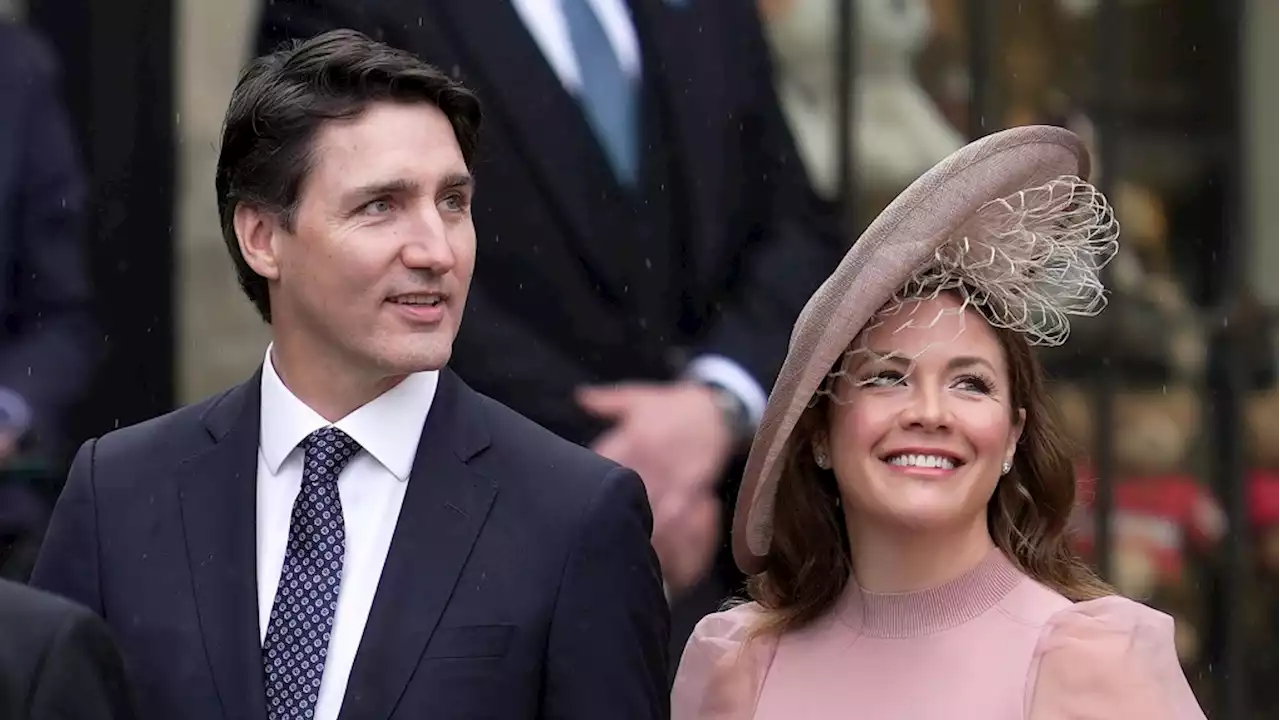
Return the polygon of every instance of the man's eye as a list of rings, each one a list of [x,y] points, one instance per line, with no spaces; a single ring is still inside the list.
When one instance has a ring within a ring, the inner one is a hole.
[[[442,204],[449,210],[453,212],[461,212],[466,210],[468,203],[467,198],[460,194],[455,193],[445,196],[442,200]]]
[[[389,213],[393,208],[393,204],[388,199],[378,199],[368,203],[362,208],[362,212],[366,214],[372,214],[377,215]]]

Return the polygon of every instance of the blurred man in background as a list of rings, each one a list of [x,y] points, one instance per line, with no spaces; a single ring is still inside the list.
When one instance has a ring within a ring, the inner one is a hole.
[[[693,623],[731,592],[737,581],[728,561],[707,576],[723,543],[722,500],[732,495],[733,462],[752,435],[783,357],[795,315],[834,262],[837,242],[812,193],[775,99],[770,61],[754,4],[740,0],[361,0],[276,0],[265,7],[257,46],[260,53],[331,28],[351,27],[416,54],[475,87],[493,122],[478,151],[477,178],[484,190],[473,210],[480,248],[476,278],[452,366],[468,383],[560,434],[640,472],[656,516],[653,538],[669,591],[676,601],[673,649],[679,650]]]
[[[94,357],[89,288],[83,246],[85,187],[67,116],[60,100],[57,61],[43,39],[21,26],[0,21],[0,575],[24,579],[30,568],[51,500],[35,489],[34,480],[60,475],[66,449],[65,413],[88,387]]]

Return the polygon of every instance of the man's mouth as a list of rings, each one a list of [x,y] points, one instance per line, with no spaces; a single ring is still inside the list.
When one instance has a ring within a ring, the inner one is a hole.
[[[413,293],[393,296],[388,299],[388,302],[401,305],[434,307],[444,303],[447,297],[440,293]]]

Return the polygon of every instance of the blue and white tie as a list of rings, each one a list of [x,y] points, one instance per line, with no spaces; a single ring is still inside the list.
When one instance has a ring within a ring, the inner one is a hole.
[[[632,80],[627,76],[599,19],[587,0],[560,0],[582,81],[579,100],[592,127],[619,181],[625,185],[633,185],[637,177],[639,160],[638,92]]]
[[[304,464],[301,487],[292,508],[286,556],[268,624],[263,652],[269,720],[310,720],[315,712],[336,610],[344,560],[345,531],[338,485],[339,475],[361,446],[338,428],[325,427],[304,439]]]

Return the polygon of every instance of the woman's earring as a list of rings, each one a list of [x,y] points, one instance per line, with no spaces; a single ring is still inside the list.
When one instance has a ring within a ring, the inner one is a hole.
[[[1007,475],[1011,471],[1012,467],[1012,463],[1008,461],[1005,461],[1002,466],[1002,470],[1001,475]]]
[[[824,470],[830,469],[830,460],[825,450],[816,448],[814,450],[814,460],[818,467]]]

